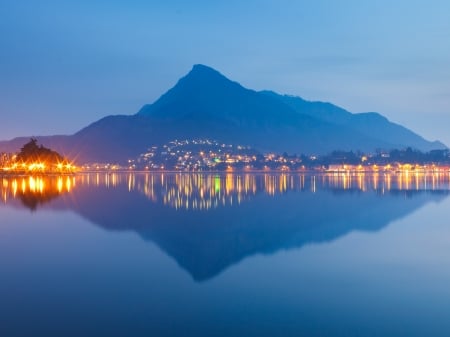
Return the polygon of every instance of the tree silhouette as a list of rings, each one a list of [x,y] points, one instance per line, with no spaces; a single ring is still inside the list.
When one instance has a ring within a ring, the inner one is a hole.
[[[52,150],[41,145],[39,146],[36,138],[31,138],[28,143],[24,144],[17,156],[17,161],[26,163],[35,162],[57,163],[61,163],[65,161],[65,158],[55,151]]]

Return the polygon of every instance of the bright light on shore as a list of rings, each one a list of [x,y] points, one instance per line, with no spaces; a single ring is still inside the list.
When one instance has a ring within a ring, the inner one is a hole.
[[[78,168],[74,165],[69,163],[65,164],[65,163],[52,164],[40,162],[34,162],[30,163],[15,163],[10,166],[6,166],[1,168],[4,172],[13,173],[70,173],[74,173]]]

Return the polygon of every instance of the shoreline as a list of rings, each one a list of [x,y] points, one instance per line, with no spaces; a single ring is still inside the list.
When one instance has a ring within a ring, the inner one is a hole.
[[[436,166],[429,169],[376,169],[378,170],[370,169],[346,170],[343,169],[339,170],[313,169],[295,170],[224,170],[226,171],[212,170],[185,171],[177,170],[143,170],[127,169],[119,170],[80,170],[76,172],[22,172],[0,171],[0,177],[19,177],[42,176],[72,176],[86,174],[164,174],[181,174],[185,175],[194,174],[274,174],[344,174],[348,175],[359,174],[434,174],[432,173],[450,174],[450,167],[446,166]]]

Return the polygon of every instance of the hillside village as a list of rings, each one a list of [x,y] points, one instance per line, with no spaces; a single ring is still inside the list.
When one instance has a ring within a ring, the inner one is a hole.
[[[215,140],[205,139],[194,139],[192,140],[175,140],[160,146],[154,145],[136,158],[129,159],[127,165],[119,165],[111,163],[93,163],[87,164],[82,167],[87,170],[119,170],[123,169],[140,170],[207,171],[247,170],[252,171],[268,170],[287,171],[309,170],[324,171],[345,171],[360,170],[364,171],[383,170],[428,170],[438,167],[445,167],[450,165],[450,155],[448,150],[435,150],[425,153],[409,148],[401,150],[379,151],[374,154],[367,154],[359,152],[345,151],[334,151],[330,154],[321,156],[300,154],[276,153],[272,152],[263,153],[248,146],[227,144]]]

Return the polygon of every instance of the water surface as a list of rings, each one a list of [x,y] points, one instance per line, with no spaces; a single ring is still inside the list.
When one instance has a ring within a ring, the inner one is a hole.
[[[0,187],[0,265],[2,269],[0,281],[0,336],[7,336],[379,336],[448,336],[450,327],[446,314],[450,308],[450,228],[448,224],[449,194],[449,173],[413,174],[335,174],[313,175],[291,174],[114,174],[96,173],[75,176],[51,177],[3,177]]]

